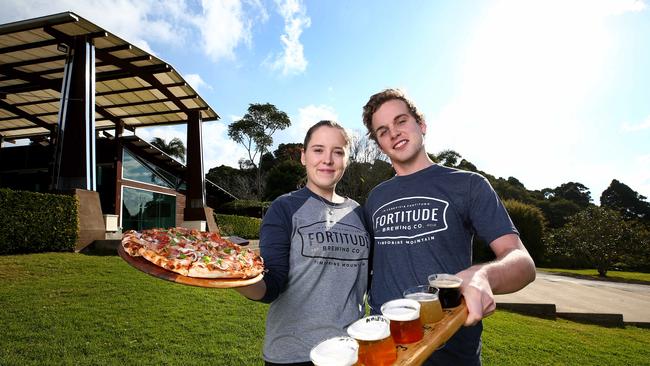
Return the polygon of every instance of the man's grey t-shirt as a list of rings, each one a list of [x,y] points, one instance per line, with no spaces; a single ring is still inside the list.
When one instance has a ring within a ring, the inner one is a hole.
[[[472,263],[472,241],[475,234],[488,243],[501,236],[517,232],[499,198],[485,178],[478,174],[436,165],[405,176],[396,176],[374,188],[365,205],[366,220],[374,237],[371,285],[369,295],[369,302],[373,313],[377,313],[384,302],[402,297],[402,291],[412,286],[428,283],[428,275],[436,273],[456,273],[470,267]],[[459,353],[460,360],[455,364],[470,364],[479,360],[481,324],[474,327],[462,329],[443,349]],[[467,355],[467,363],[463,358]]]
[[[365,228],[362,209],[354,200],[347,199],[341,204],[326,202],[306,188],[282,196],[275,200],[264,217],[260,238],[260,249],[268,272],[264,279],[267,285],[267,293],[263,301],[272,302],[267,315],[264,355],[265,360],[276,363],[289,363],[309,361],[309,351],[317,344],[325,339],[346,334],[344,327],[363,316],[365,311],[363,302],[368,280],[368,263],[370,239]]]

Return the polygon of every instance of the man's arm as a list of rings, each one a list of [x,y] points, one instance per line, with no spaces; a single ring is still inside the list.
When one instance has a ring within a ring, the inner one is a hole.
[[[496,308],[494,294],[502,294],[514,292],[520,290],[535,279],[535,264],[517,234],[507,234],[496,239],[489,245],[497,257],[494,261],[473,266],[456,274],[464,280],[461,289],[468,308],[468,316],[464,326],[474,325],[483,318],[492,314]]]

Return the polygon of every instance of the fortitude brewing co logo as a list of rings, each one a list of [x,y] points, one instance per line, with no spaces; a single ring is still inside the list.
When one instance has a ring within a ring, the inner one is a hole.
[[[378,244],[414,244],[423,240],[429,240],[433,234],[447,229],[446,213],[449,203],[443,200],[427,197],[408,197],[392,201],[382,206],[373,213],[372,218],[372,224],[375,230],[375,239]]]

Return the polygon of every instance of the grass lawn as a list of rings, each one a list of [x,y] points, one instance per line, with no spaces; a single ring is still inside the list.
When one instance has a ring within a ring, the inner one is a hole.
[[[610,280],[619,281],[627,281],[629,280],[646,282],[650,284],[650,273],[633,272],[617,271],[607,271],[606,278]],[[598,273],[596,269],[571,269],[549,268],[538,268],[539,270],[548,272],[559,273],[563,273],[583,276],[587,277],[591,277],[595,279],[602,279],[602,277],[599,277]]]
[[[246,300],[233,290],[205,289],[176,284],[157,279],[135,270],[116,256],[93,256],[70,253],[49,253],[15,256],[0,256],[0,317],[2,324],[0,339],[0,365],[262,365],[261,354],[267,305]],[[484,344],[484,365],[650,365],[650,330],[631,327],[623,329],[541,319],[500,311],[485,321]]]

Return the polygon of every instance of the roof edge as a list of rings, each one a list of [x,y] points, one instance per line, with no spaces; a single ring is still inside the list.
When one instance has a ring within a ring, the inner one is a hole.
[[[54,14],[36,18],[28,19],[0,25],[0,35],[13,33],[32,29],[50,25],[55,25],[79,21],[80,17],[72,12],[64,12],[62,13]]]

